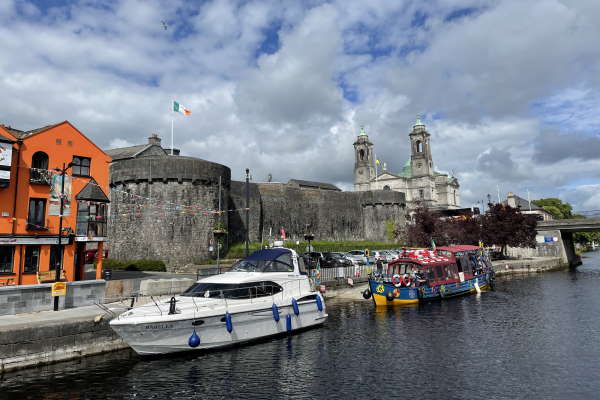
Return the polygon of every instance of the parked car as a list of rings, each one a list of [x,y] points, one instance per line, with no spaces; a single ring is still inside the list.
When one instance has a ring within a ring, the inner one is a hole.
[[[328,252],[323,254],[323,262],[321,266],[325,268],[348,267],[353,265],[353,262],[342,253],[336,252]]]
[[[347,251],[346,255],[349,259],[356,263],[360,265],[363,265],[367,263],[367,258],[366,258],[364,250],[353,250],[348,252]]]
[[[324,259],[323,253],[319,252],[310,252],[308,253],[301,254],[302,259],[303,258],[305,265],[308,269],[313,269],[317,267],[317,263],[321,263],[319,264],[323,267]]]

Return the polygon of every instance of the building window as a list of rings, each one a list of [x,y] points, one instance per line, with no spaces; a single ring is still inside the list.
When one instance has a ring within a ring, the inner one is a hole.
[[[456,199],[456,192],[454,189],[453,194],[453,204],[455,205],[457,204]]]
[[[364,160],[365,153],[363,149],[360,149],[359,152],[359,157],[361,161]]]
[[[90,167],[91,159],[86,157],[74,156],[72,163],[72,171],[74,176],[90,176]]]
[[[422,199],[424,198],[424,191],[423,189],[419,189],[419,198]]]
[[[76,236],[97,237],[104,237],[106,232],[106,203],[98,203],[86,201],[79,201],[78,203]]]
[[[50,257],[49,270],[55,270],[60,267],[61,260],[62,256],[61,250],[61,246],[57,245],[52,245],[50,249]]]
[[[13,262],[14,246],[0,246],[0,273],[13,273]]]
[[[419,154],[420,153],[423,151],[423,146],[421,141],[417,141],[416,144],[416,150]]]
[[[383,190],[387,190],[387,191],[391,190],[390,186],[386,185],[383,187]]]
[[[37,273],[39,264],[40,246],[27,246],[25,252],[24,269],[24,273]]]
[[[31,198],[29,202],[29,209],[27,225],[27,229],[32,230],[48,230],[45,226],[45,207],[46,199],[41,199]]]
[[[33,154],[30,172],[30,183],[35,184],[50,185],[51,179],[51,173],[48,169],[48,155],[41,151],[40,151]]]

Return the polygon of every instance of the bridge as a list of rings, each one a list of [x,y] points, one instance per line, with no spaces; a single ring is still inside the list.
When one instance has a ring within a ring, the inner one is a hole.
[[[574,267],[580,264],[580,260],[575,251],[573,237],[573,233],[580,232],[600,232],[600,218],[594,218],[568,219],[543,221],[538,222],[537,227],[538,235],[546,237],[558,237],[558,241],[553,245],[558,246],[558,251],[564,263],[568,263],[570,267]]]

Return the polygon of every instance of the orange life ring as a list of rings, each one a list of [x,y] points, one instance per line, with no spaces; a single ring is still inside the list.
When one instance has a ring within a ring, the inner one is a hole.
[[[392,284],[396,287],[401,287],[402,283],[403,285],[403,280],[401,276],[397,274],[394,274],[392,278]]]
[[[406,287],[410,287],[412,280],[410,276],[407,276],[403,278],[402,281],[405,286]]]

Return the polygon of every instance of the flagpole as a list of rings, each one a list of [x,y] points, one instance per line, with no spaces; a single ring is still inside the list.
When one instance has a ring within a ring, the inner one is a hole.
[[[173,155],[174,151],[173,152],[174,146],[174,127],[174,118],[172,118],[171,123],[171,155]]]

